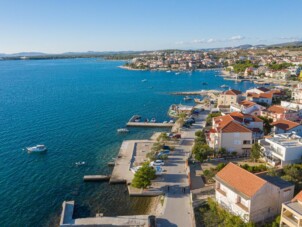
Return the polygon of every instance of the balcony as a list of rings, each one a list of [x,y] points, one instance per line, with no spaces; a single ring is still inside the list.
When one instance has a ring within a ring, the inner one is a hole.
[[[220,189],[221,188],[216,188],[216,191],[223,195],[224,196],[226,196],[226,192]]]
[[[236,205],[246,212],[250,212],[249,211],[248,207],[247,207],[241,203],[239,202],[237,202]]]

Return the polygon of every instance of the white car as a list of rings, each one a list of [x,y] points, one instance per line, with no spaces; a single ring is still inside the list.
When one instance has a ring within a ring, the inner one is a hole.
[[[160,166],[164,165],[164,161],[160,160],[155,160],[154,162],[153,160],[150,164],[150,166]]]

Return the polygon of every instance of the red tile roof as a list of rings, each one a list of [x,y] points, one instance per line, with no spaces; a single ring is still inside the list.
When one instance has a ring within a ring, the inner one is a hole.
[[[297,201],[302,202],[302,189],[291,201],[293,202]]]
[[[229,114],[233,119],[237,121],[242,122],[246,119],[252,119],[253,122],[262,122],[264,121],[259,118],[258,117],[247,114],[244,114],[240,112],[233,112]]]
[[[255,105],[257,104],[253,102],[248,100],[245,100],[240,103],[240,104],[244,106],[245,107],[250,107]]]
[[[277,105],[274,105],[270,107],[266,110],[269,112],[280,114],[284,114],[284,113],[287,109],[281,106]]]
[[[278,128],[280,128],[284,130],[289,130],[296,127],[300,125],[301,124],[288,120],[284,119],[280,119],[280,120],[275,121],[277,122],[272,123],[272,125]]]
[[[250,198],[260,189],[268,182],[265,180],[236,165],[234,163],[230,163],[227,165],[220,171],[216,174],[216,178],[218,181],[221,180],[223,184],[224,183],[247,196]]]
[[[243,133],[247,132],[251,132],[251,130],[245,127],[239,123],[235,121],[231,121],[222,128],[221,127],[221,132],[226,133],[232,133],[239,132]]]
[[[229,95],[237,95],[242,94],[242,92],[238,90],[232,89],[225,91],[224,94]]]

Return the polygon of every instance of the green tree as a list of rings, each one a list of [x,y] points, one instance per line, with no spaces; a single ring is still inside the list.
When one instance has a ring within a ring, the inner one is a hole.
[[[214,153],[214,150],[207,145],[208,144],[195,143],[195,145],[193,147],[192,152],[194,155],[195,159],[201,162],[206,159],[209,155]]]
[[[152,168],[154,167],[150,167],[148,162],[147,162],[143,164],[141,168],[137,170],[132,181],[132,186],[138,188],[146,188],[151,185],[151,181],[153,178],[154,180],[156,176],[155,173],[156,173],[155,169]]]
[[[154,143],[151,149],[151,150],[156,152],[161,150],[163,148],[163,144],[159,142],[155,142],[157,143]]]
[[[271,119],[266,117],[260,116],[257,117],[263,120],[264,132],[265,135],[269,134],[271,131],[271,129],[274,127],[270,124],[274,121]]]
[[[261,157],[261,145],[260,147],[259,143],[254,143],[252,146],[251,150],[251,154],[250,155],[253,160],[256,161]]]
[[[164,132],[160,134],[157,139],[158,143],[160,141],[166,141],[170,140],[170,138],[167,134],[167,133]]]

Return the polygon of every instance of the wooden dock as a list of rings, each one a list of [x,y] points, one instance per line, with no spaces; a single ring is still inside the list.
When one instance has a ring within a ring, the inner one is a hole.
[[[158,123],[142,122],[128,122],[127,125],[127,127],[173,127],[174,123]]]
[[[83,180],[86,181],[109,181],[111,176],[109,175],[87,175],[83,177]]]

